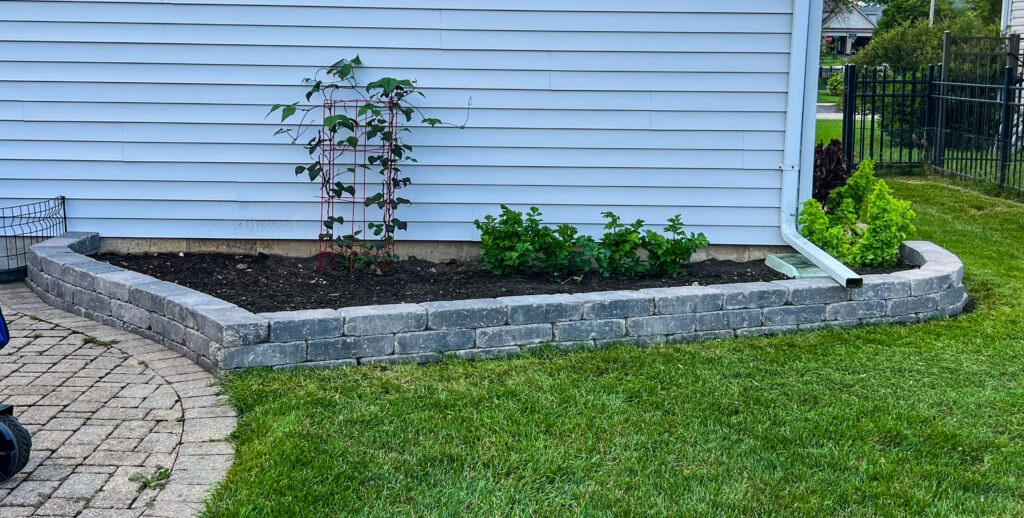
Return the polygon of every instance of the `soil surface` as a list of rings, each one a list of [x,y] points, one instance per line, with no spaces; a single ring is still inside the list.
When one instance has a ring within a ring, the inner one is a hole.
[[[485,271],[478,263],[452,260],[446,263],[435,263],[411,258],[398,263],[381,276],[375,268],[356,269],[350,276],[345,260],[338,260],[323,273],[317,272],[317,258],[296,258],[266,255],[248,256],[224,254],[149,254],[127,255],[106,253],[94,255],[96,259],[194,289],[225,300],[255,313],[397,303],[410,303],[521,295],[568,293],[778,280],[786,277],[767,267],[763,261],[742,262],[707,260],[690,264],[686,269],[686,275],[674,278],[642,277],[638,278],[610,277],[592,274],[566,280],[540,275],[498,276]],[[869,269],[859,273],[881,273],[913,268],[906,265],[890,269]]]

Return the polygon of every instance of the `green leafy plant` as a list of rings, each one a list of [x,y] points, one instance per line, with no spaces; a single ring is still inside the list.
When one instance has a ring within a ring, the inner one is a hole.
[[[827,81],[826,88],[831,96],[838,96],[843,94],[845,83],[845,79],[843,74],[832,74]]]
[[[853,251],[854,261],[858,264],[887,267],[897,264],[899,248],[902,242],[912,236],[917,231],[912,222],[915,214],[910,207],[910,201],[896,199],[884,180],[878,180],[869,201],[867,211],[867,227]]]
[[[684,226],[680,215],[675,215],[668,220],[669,224],[665,226],[663,231],[671,236],[667,237],[652,230],[648,230],[642,235],[640,245],[647,253],[647,259],[649,267],[651,273],[659,276],[676,277],[682,273],[685,264],[689,263],[693,253],[702,248],[709,246],[707,238],[702,234],[691,233],[688,237],[683,230]]]
[[[641,229],[645,221],[639,219],[629,224],[622,223],[621,218],[610,211],[600,213],[608,221],[603,228],[608,231],[601,237],[600,245],[609,252],[597,262],[598,270],[605,276],[617,274],[634,277],[647,271],[647,265],[642,262],[639,255],[641,240]]]
[[[488,214],[483,220],[475,219],[474,224],[481,233],[481,261],[485,269],[500,275],[511,275],[530,271],[536,252],[536,248],[531,229],[539,227],[541,212],[535,207],[531,207],[525,218],[523,213],[512,209],[505,205],[501,205],[501,214],[497,217]]]
[[[542,223],[540,210],[533,206],[525,214],[502,205],[499,216],[490,215],[474,222],[481,233],[481,262],[485,269],[500,275],[541,272],[556,277],[572,277],[594,270],[606,276],[621,275],[633,277],[647,273],[666,276],[678,276],[696,250],[708,246],[708,241],[703,234],[685,234],[680,214],[671,218],[665,228],[668,237],[652,230],[642,231],[644,221],[638,220],[629,224],[623,223],[620,217],[611,212],[601,213],[608,221],[604,227],[607,231],[599,241],[585,235],[580,235],[578,229],[568,224],[563,224],[553,228]],[[642,260],[641,251],[647,251],[647,261]]]
[[[129,480],[138,483],[137,491],[140,492],[147,489],[152,489],[161,490],[165,489],[169,476],[169,470],[165,468],[152,475],[148,476],[140,472],[133,473],[129,476]]]
[[[365,196],[364,206],[395,212],[400,206],[412,204],[409,199],[397,195],[387,196],[386,192],[395,192],[410,185],[413,181],[402,173],[402,164],[417,161],[412,155],[413,148],[402,137],[411,130],[407,125],[420,110],[408,101],[413,95],[426,96],[417,89],[415,80],[384,77],[360,86],[355,77],[355,70],[363,64],[358,55],[351,59],[343,59],[317,72],[314,77],[301,80],[308,88],[304,97],[307,104],[315,97],[331,100],[336,92],[343,90],[364,99],[354,113],[334,113],[319,120],[316,116],[323,103],[299,105],[301,101],[288,104],[274,104],[267,115],[280,110],[282,123],[299,114],[302,120],[294,127],[282,127],[275,133],[289,136],[293,144],[302,142],[313,162],[295,166],[294,175],[306,174],[310,181],[320,181],[336,199],[356,195],[355,175],[357,168],[376,172],[381,175],[381,191]],[[395,217],[387,221],[366,223],[366,228],[373,233],[374,240],[362,235],[360,229],[344,235],[338,231],[345,217],[336,215],[322,221],[327,233],[320,237],[332,240],[343,249],[377,251],[392,245],[395,231],[408,229],[408,222]],[[319,154],[322,148],[331,144],[343,150],[366,146],[369,150],[364,164],[347,167],[349,181],[340,181],[336,176],[328,186]],[[444,124],[440,119],[421,116],[420,124],[432,127]],[[401,115],[394,129],[389,123],[389,108]],[[305,141],[304,130],[317,129],[316,135]]]
[[[896,264],[901,243],[913,235],[916,230],[912,223],[915,214],[910,208],[910,203],[893,197],[891,190],[885,182],[874,177],[874,164],[869,160],[864,160],[845,186],[833,190],[823,208],[821,203],[813,199],[805,201],[798,220],[802,235],[831,255],[851,267],[870,266],[888,267]]]

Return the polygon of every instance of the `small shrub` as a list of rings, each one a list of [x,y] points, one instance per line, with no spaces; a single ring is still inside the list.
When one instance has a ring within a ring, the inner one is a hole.
[[[854,261],[862,265],[890,267],[896,264],[901,243],[915,233],[916,229],[912,223],[915,214],[910,208],[910,201],[900,200],[894,197],[891,190],[883,180],[879,180],[874,188],[867,207],[867,227],[862,237],[853,250]]]
[[[911,221],[915,216],[908,201],[896,199],[885,182],[874,177],[874,164],[869,160],[865,160],[844,187],[834,189],[825,204],[827,211],[818,200],[810,199],[804,203],[798,221],[802,235],[826,252],[850,267],[871,266],[889,267],[896,264],[900,245],[916,231]]]
[[[641,246],[647,253],[650,272],[660,276],[675,277],[683,273],[683,268],[690,260],[693,253],[710,245],[707,239],[703,234],[691,234],[687,236],[683,230],[681,215],[676,215],[669,219],[669,223],[663,230],[672,237],[666,237],[651,230],[647,230],[641,238]]]
[[[601,238],[600,246],[608,251],[597,263],[598,270],[605,276],[619,274],[634,277],[645,272],[647,268],[640,258],[639,253],[641,238],[641,231],[644,221],[639,219],[630,224],[623,224],[620,217],[613,213],[605,211],[601,215],[608,221],[603,228],[608,231]]]
[[[604,276],[621,275],[632,277],[648,273],[663,276],[679,276],[695,251],[708,245],[708,239],[702,234],[684,234],[681,215],[673,216],[664,228],[669,237],[650,230],[642,231],[643,219],[625,225],[620,217],[611,212],[601,213],[607,221],[604,227],[607,231],[599,241],[579,233],[577,228],[565,223],[553,228],[541,224],[541,212],[535,206],[524,214],[501,204],[502,211],[497,217],[489,215],[482,220],[475,220],[475,225],[481,232],[481,263],[486,270],[501,275],[540,272],[553,276],[575,276],[595,269]],[[641,258],[641,249],[647,252],[647,262]]]
[[[843,93],[845,85],[845,80],[843,74],[836,73],[831,75],[827,81],[826,88],[830,95],[839,96]]]
[[[853,175],[849,178],[844,186],[834,189],[824,204],[828,207],[830,211],[834,211],[840,207],[845,200],[849,200],[852,204],[851,208],[858,219],[865,217],[867,207],[866,202],[878,181],[875,177],[875,164],[870,158],[861,162]]]
[[[832,191],[837,188],[844,186],[849,178],[844,157],[842,142],[837,139],[832,139],[830,143],[826,146],[823,142],[819,142],[814,152],[813,198],[824,205]]]
[[[539,218],[542,213],[535,207],[531,208],[525,219],[523,213],[511,209],[505,205],[501,205],[502,212],[497,218],[491,215],[486,216],[483,221],[475,219],[474,224],[481,232],[481,261],[485,269],[500,275],[511,275],[528,271],[536,253],[534,239],[531,230],[540,226]]]

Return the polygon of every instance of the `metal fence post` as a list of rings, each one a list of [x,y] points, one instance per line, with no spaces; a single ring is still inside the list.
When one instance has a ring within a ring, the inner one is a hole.
[[[844,96],[842,134],[842,140],[844,148],[844,154],[845,162],[848,174],[852,174],[852,165],[853,159],[855,127],[854,124],[856,113],[857,91],[856,93],[857,81],[856,66],[848,64],[844,66]]]
[[[1011,98],[1014,75],[1014,67],[1007,66],[1004,70],[1004,78],[1001,95],[1001,115],[999,140],[1000,152],[1000,159],[999,188],[1001,189],[1005,186],[1007,171],[1009,166],[1010,156],[1010,143],[1012,123]]]
[[[934,86],[936,65],[933,64],[928,66],[927,81],[925,91],[926,98],[925,101],[925,117],[924,124],[925,144],[924,157],[932,157],[934,153],[935,143],[935,111]]]
[[[950,31],[945,31],[943,42],[943,59],[940,72],[940,86],[939,91],[940,97],[938,105],[938,112],[936,128],[936,147],[935,162],[939,168],[944,168],[945,142],[945,131],[947,96],[947,83],[949,78],[952,35]]]

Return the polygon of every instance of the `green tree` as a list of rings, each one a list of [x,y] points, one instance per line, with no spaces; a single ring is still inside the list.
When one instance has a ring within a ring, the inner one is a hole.
[[[920,20],[928,21],[930,9],[930,0],[889,0],[877,26],[875,33],[876,37],[903,25],[912,24]],[[955,14],[951,0],[936,0],[936,21],[951,19]]]

